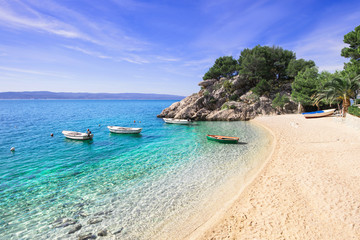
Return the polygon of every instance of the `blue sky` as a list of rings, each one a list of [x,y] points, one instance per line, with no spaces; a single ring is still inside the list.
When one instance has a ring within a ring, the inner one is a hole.
[[[344,47],[343,36],[360,24],[360,4],[359,0],[335,1],[249,0],[187,0],[181,1],[97,0],[0,0],[0,91],[38,91],[43,90],[61,92],[99,92],[120,93],[124,92],[157,93],[188,95],[199,90],[197,83],[201,81],[204,74],[219,56],[233,55],[237,60],[242,49],[251,48],[257,45],[276,45],[295,52],[298,58],[313,59],[321,70],[335,71],[341,70],[346,59],[340,56],[340,51]]]

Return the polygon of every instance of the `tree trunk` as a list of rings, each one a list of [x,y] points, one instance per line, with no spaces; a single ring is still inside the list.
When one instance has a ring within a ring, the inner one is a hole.
[[[304,109],[300,102],[298,104],[298,112],[299,114],[305,111],[304,110]]]
[[[342,112],[343,110],[343,117],[345,117],[348,110],[348,108],[350,105],[351,104],[349,99],[348,98],[344,96],[343,105]]]

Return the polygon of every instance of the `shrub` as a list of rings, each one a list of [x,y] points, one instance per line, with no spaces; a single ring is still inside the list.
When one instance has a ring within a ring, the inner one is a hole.
[[[238,100],[239,96],[235,94],[231,95],[231,97],[230,95],[229,100],[234,101]]]
[[[273,108],[277,108],[280,107],[282,109],[283,108],[285,104],[289,102],[289,98],[285,95],[280,95],[280,93],[277,93],[275,98],[274,98],[272,102],[272,106]]]
[[[270,85],[266,80],[262,79],[255,87],[250,90],[254,91],[252,92],[259,96],[266,95],[268,95],[271,89],[271,86]]]
[[[205,90],[203,93],[204,96],[208,96],[210,94],[208,90]]]
[[[225,103],[224,103],[221,108],[221,110],[224,110],[229,109],[229,106]]]
[[[229,80],[225,80],[223,84],[224,87],[227,92],[231,92],[232,85],[230,81]]]
[[[354,115],[358,117],[360,117],[360,108],[356,106],[352,105],[354,106],[350,106],[348,109],[348,113]]]

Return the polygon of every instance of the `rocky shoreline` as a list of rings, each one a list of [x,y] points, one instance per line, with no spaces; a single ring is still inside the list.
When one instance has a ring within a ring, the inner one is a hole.
[[[204,80],[198,84],[201,88],[199,92],[189,96],[179,102],[175,102],[169,107],[163,110],[157,117],[162,118],[168,118],[187,119],[211,121],[244,121],[252,119],[260,115],[273,115],[278,114],[293,113],[297,112],[297,104],[291,100],[281,108],[272,106],[272,101],[275,97],[274,93],[267,96],[258,96],[251,91],[251,87],[246,79],[240,74],[229,79],[225,78]],[[291,91],[291,84],[285,84],[277,91],[282,95],[290,97]]]

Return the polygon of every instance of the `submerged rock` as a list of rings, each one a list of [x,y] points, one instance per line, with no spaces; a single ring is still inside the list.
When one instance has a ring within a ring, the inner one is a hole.
[[[107,229],[104,229],[100,231],[96,234],[99,236],[107,236],[108,232]]]
[[[68,233],[69,234],[73,234],[74,233],[82,228],[82,225],[80,224],[75,225],[73,228],[71,228]]]
[[[96,236],[91,233],[86,233],[78,236],[78,240],[85,240],[92,239],[96,239]]]
[[[113,232],[114,235],[121,233],[123,231],[123,227],[121,227],[121,228]]]
[[[93,218],[89,220],[88,223],[89,224],[95,224],[103,221],[102,220],[101,218]]]
[[[77,220],[75,220],[71,218],[61,218],[57,219],[53,224],[53,227],[58,228],[62,227],[66,227],[70,225],[73,225],[77,223]]]

